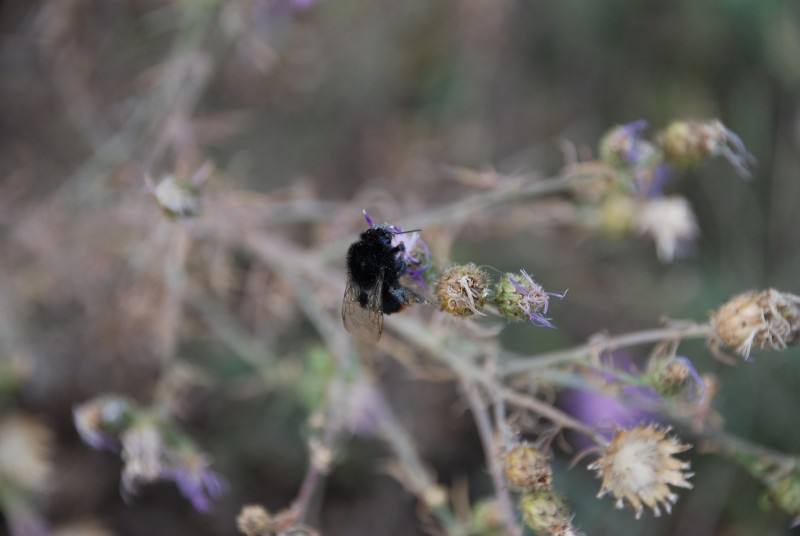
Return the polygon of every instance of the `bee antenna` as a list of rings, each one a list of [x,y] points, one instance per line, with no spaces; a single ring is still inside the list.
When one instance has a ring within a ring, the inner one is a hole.
[[[404,234],[416,232],[421,232],[421,229],[412,229],[414,230],[409,230],[398,232],[394,232],[392,233],[396,235],[399,234]]]

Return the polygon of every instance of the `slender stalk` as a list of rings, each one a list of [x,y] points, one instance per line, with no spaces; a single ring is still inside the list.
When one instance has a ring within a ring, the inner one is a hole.
[[[516,518],[509,491],[505,484],[502,465],[500,461],[500,454],[487,410],[475,384],[464,384],[464,388],[483,446],[488,469],[494,486],[507,534],[514,536],[522,536],[523,530]]]
[[[603,336],[596,336],[588,343],[568,349],[521,358],[514,358],[503,361],[499,366],[499,375],[502,377],[587,359],[591,356],[621,348],[660,342],[665,340],[707,338],[712,332],[711,324],[697,324],[691,323],[634,332],[609,337]]]

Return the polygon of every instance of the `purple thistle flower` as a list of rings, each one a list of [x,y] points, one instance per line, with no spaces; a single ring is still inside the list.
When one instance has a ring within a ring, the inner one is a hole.
[[[183,495],[189,500],[198,512],[207,513],[212,510],[212,501],[218,499],[227,490],[227,483],[223,477],[209,468],[208,461],[200,453],[188,451],[179,463],[171,467],[163,468],[161,478],[174,481]]]
[[[131,407],[131,402],[121,397],[110,395],[95,398],[73,408],[73,421],[77,431],[84,443],[97,450],[107,450],[118,454],[122,446],[118,436],[127,424],[130,417]]]
[[[556,297],[562,300],[566,293],[559,294],[545,291],[542,286],[535,282],[523,268],[520,272],[525,281],[519,282],[510,274],[507,276],[510,283],[521,297],[518,301],[518,305],[523,312],[528,316],[533,325],[555,329],[555,326],[551,323],[551,319],[545,316],[548,310],[550,296]]]
[[[648,125],[647,120],[641,119],[620,126],[620,135],[625,141],[621,148],[621,156],[629,163],[637,163],[641,159],[642,153],[640,142],[642,132]]]

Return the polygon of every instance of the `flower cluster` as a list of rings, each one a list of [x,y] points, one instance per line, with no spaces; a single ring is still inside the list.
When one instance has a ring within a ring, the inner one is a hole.
[[[435,291],[440,310],[459,317],[464,317],[479,314],[487,303],[493,303],[501,315],[512,321],[529,320],[534,326],[555,327],[546,315],[548,310],[550,297],[564,298],[565,293],[559,294],[545,291],[524,269],[518,274],[505,274],[503,278],[492,287],[488,274],[475,265],[471,263],[466,265],[455,265],[447,269],[438,280]]]
[[[643,133],[647,125],[645,121],[640,120],[614,127],[601,140],[599,146],[600,161],[594,167],[603,166],[604,172],[595,174],[596,178],[588,187],[582,183],[575,188],[579,198],[591,204],[583,211],[588,225],[615,236],[647,235],[656,243],[659,260],[670,262],[688,250],[699,234],[696,218],[687,200],[679,196],[665,196],[663,191],[675,167],[686,167],[715,156],[724,156],[742,176],[750,177],[749,167],[755,160],[746,150],[740,139],[717,120],[705,122],[685,121],[674,122],[664,131],[655,136],[655,143],[644,139]],[[592,196],[580,195],[588,190],[592,192]]]
[[[764,291],[752,291],[739,294],[727,302],[711,315],[711,322],[714,329],[714,342],[735,350],[738,354],[747,359],[752,349],[772,348],[778,350],[785,350],[787,346],[796,342],[800,333],[800,297],[772,289]]]
[[[660,516],[662,507],[670,514],[672,506],[677,500],[677,495],[671,491],[670,487],[692,488],[688,480],[694,474],[686,471],[690,464],[677,459],[674,455],[688,450],[690,445],[682,444],[677,439],[666,436],[671,429],[651,424],[618,431],[615,436],[596,461],[587,467],[591,470],[595,470],[602,483],[598,498],[610,493],[616,498],[615,507],[622,509],[626,503],[635,510],[637,520],[642,516],[643,506],[651,507],[656,517]]]
[[[755,159],[746,149],[740,138],[719,120],[704,121],[674,121],[657,137],[666,162],[678,167],[688,167],[696,165],[704,159],[719,156],[724,157],[736,170],[742,177],[749,178],[751,174],[748,166],[755,164]]]
[[[122,490],[124,496],[135,495],[141,485],[161,480],[174,481],[181,492],[199,512],[209,512],[212,508],[212,500],[222,496],[226,483],[211,467],[207,457],[179,429],[153,409],[140,407],[132,401],[119,396],[107,395],[95,398],[76,407],[73,411],[74,423],[81,438],[91,447],[119,453],[124,463],[122,474]]]
[[[557,536],[571,536],[577,533],[571,522],[571,516],[560,494],[552,487],[552,474],[549,458],[533,446],[523,443],[515,446],[504,455],[504,475],[509,486],[520,493],[519,508],[525,524],[539,533]]]

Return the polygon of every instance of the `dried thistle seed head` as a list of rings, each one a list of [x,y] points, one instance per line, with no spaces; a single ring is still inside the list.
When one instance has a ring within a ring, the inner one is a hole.
[[[747,151],[739,137],[727,128],[718,120],[703,121],[677,121],[670,124],[658,137],[659,143],[667,162],[678,167],[692,167],[704,159],[717,156],[723,156],[737,171],[741,176],[748,178],[752,175],[747,167],[755,163],[754,157]]]
[[[650,235],[655,242],[659,259],[663,262],[671,262],[684,247],[694,241],[699,233],[699,227],[691,206],[685,198],[678,196],[652,198],[638,206],[634,218],[634,225],[639,233]]]
[[[489,278],[487,274],[473,263],[452,266],[443,273],[437,284],[435,293],[441,310],[455,316],[464,317],[479,314],[484,305],[489,292],[488,286]]]
[[[525,524],[538,533],[556,536],[575,536],[577,533],[571,523],[571,516],[560,495],[551,489],[541,489],[536,491],[525,493],[520,497],[519,507]]]
[[[800,297],[772,289],[764,291],[752,291],[739,294],[711,314],[711,321],[716,337],[723,345],[734,350],[744,358],[748,358],[752,349],[772,348],[781,351],[796,341],[800,327],[800,310],[798,306]]]
[[[662,505],[669,514],[678,497],[668,486],[687,488],[693,487],[687,480],[694,474],[686,471],[690,464],[674,457],[675,454],[688,450],[692,446],[680,443],[677,439],[668,437],[669,428],[663,429],[654,424],[638,426],[634,428],[617,432],[615,436],[600,458],[587,467],[591,470],[595,470],[598,477],[602,478],[602,486],[597,498],[611,492],[616,499],[615,508],[623,508],[626,502],[635,510],[637,520],[641,517],[644,505],[651,508],[656,516],[660,516]]]
[[[536,282],[532,278],[524,269],[518,274],[507,273],[496,286],[495,303],[502,315],[513,321],[530,320],[533,325],[553,328],[555,327],[545,315],[549,306],[549,300],[551,296],[561,298],[566,294],[558,294],[544,291],[543,287]]]
[[[659,394],[669,397],[681,395],[693,400],[700,400],[704,398],[706,389],[704,381],[689,359],[681,356],[669,356],[654,358],[650,364],[647,376],[652,386]]]
[[[238,530],[248,536],[260,536],[266,533],[271,524],[271,518],[267,510],[261,505],[256,504],[252,505],[245,505],[240,512],[236,520]]]
[[[518,490],[527,490],[546,489],[552,487],[552,473],[548,458],[534,447],[524,444],[518,444],[504,456],[504,473],[509,486]]]

